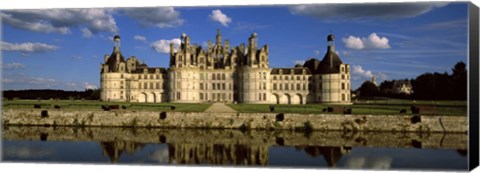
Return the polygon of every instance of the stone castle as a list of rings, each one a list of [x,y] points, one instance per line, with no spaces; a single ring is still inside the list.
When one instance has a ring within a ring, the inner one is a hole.
[[[322,61],[312,58],[308,59],[303,65],[297,65],[292,68],[270,68],[269,63],[269,49],[267,44],[261,47],[257,45],[258,36],[255,32],[248,38],[248,45],[242,44],[236,47],[230,46],[228,40],[222,41],[221,30],[217,30],[215,45],[210,40],[206,49],[190,43],[190,37],[184,33],[181,36],[181,45],[175,52],[174,43],[170,44],[170,59],[169,68],[149,67],[133,56],[125,60],[120,50],[120,38],[117,34],[114,38],[114,48],[111,55],[106,55],[104,61],[100,68],[101,100],[106,101],[141,102],[157,103],[164,102],[189,103],[217,102],[236,103],[275,104],[297,104],[318,103],[351,104],[350,87],[350,66],[341,61],[335,50],[334,41],[334,35],[327,35],[328,46],[327,51]]]

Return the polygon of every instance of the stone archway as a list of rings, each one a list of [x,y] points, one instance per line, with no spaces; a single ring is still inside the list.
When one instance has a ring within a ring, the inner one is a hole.
[[[271,100],[274,101],[275,104],[280,104],[280,96],[278,94],[274,93],[271,95]]]
[[[155,103],[156,101],[156,94],[152,92],[153,93],[149,93],[148,95],[147,102],[151,103]]]
[[[300,100],[302,99],[300,95],[298,94],[294,94],[296,95],[292,95],[291,98],[291,104],[301,104],[302,101]]]
[[[142,92],[142,93],[139,94],[138,99],[139,97],[139,102],[144,103],[148,102],[147,101],[147,94]]]

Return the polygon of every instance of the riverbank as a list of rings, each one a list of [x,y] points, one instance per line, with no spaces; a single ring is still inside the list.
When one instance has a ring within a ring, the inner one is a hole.
[[[50,109],[46,110],[38,109],[4,109],[2,117],[3,125],[57,126],[100,127],[120,127],[173,128],[194,128],[217,129],[239,129],[243,130],[254,129],[287,129],[301,131],[328,130],[349,131],[380,131],[403,132],[433,132],[456,133],[466,133],[468,129],[467,116],[431,116],[395,115],[352,115],[330,114],[307,114],[285,113],[220,113],[198,112],[143,111],[133,110],[116,110],[112,111],[92,110],[62,110]]]

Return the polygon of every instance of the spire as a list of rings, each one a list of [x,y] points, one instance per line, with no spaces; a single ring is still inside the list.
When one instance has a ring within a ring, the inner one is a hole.
[[[221,42],[222,38],[221,34],[220,29],[217,29],[216,42],[217,45],[221,45],[222,44],[222,40]]]
[[[120,50],[120,37],[119,35],[115,35],[113,39],[114,43],[114,52],[119,52]]]

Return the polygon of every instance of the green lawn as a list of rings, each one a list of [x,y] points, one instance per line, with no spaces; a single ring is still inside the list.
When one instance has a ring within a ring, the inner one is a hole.
[[[41,105],[42,108],[50,109],[54,109],[54,106],[57,105],[61,107],[61,109],[69,109],[96,110],[100,110],[102,105],[114,105],[125,106],[127,110],[139,110],[162,111],[169,111],[192,112],[202,112],[208,108],[212,104],[201,104],[179,103],[138,103],[116,102],[105,102],[85,100],[23,100],[2,100],[3,108],[32,108],[36,104]],[[170,109],[171,106],[175,106],[175,110]]]
[[[414,104],[413,101],[405,100],[370,100],[368,101],[363,101],[360,103],[356,103],[352,105],[345,105],[344,107],[352,108],[352,114],[370,114],[377,115],[381,114],[386,115],[401,115],[400,110],[404,108],[407,112],[407,114],[411,114],[410,107],[412,104],[430,106],[435,107],[435,113],[437,114],[446,115],[463,116],[467,115],[467,109],[465,101],[434,101],[432,105],[432,101],[416,101]],[[275,107],[275,112],[290,113],[295,113],[316,114],[324,113],[322,110],[328,107],[334,107],[337,105],[311,104],[305,105],[271,105]],[[254,112],[258,112],[265,113],[270,112],[270,104],[229,104],[227,105],[239,112],[249,113]]]

